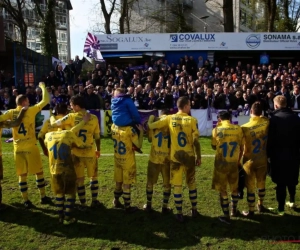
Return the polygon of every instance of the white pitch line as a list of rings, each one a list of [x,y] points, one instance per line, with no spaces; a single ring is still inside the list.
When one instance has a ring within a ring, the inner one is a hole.
[[[103,157],[114,156],[114,154],[108,153],[104,154],[100,154],[102,155],[99,157]],[[137,157],[145,157],[149,156],[149,154],[136,154]],[[202,155],[202,157],[211,158],[215,157],[215,155]],[[6,155],[13,155],[13,153],[11,152],[4,152],[1,154]],[[43,153],[40,154],[43,155]]]

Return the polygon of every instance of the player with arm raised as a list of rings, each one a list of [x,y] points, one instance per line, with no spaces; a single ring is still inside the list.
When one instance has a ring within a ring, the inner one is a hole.
[[[116,208],[123,207],[119,199],[123,195],[125,211],[128,213],[135,212],[137,209],[137,207],[131,207],[131,186],[136,180],[136,168],[135,151],[132,147],[132,144],[136,145],[138,148],[142,148],[143,138],[143,127],[140,125],[137,126],[140,131],[139,136],[135,130],[132,126],[119,127],[113,124],[111,128],[113,143],[114,141],[114,179],[116,183],[114,194],[114,199],[113,203]]]
[[[44,83],[40,83],[40,87],[42,90],[42,101],[35,105],[28,108],[19,127],[13,127],[13,133],[14,155],[17,175],[19,176],[19,186],[24,202],[24,206],[28,208],[32,207],[32,202],[28,199],[27,184],[27,174],[35,174],[37,186],[40,192],[42,204],[50,203],[51,199],[45,195],[45,184],[40,153],[37,144],[35,128],[35,118],[38,112],[49,103],[50,98]],[[19,95],[16,99],[17,108],[15,109],[8,110],[4,115],[0,116],[0,122],[9,120],[14,121],[16,119],[23,107],[29,106],[29,101],[26,95]]]
[[[21,122],[28,107],[23,107],[16,120],[15,121],[11,121],[1,122],[0,125],[0,138],[1,140],[2,132],[2,128],[7,128],[16,127],[20,126]],[[0,211],[5,209],[6,207],[6,206],[2,204],[2,189],[1,182],[3,179],[3,169],[2,150],[2,142],[0,139]],[[3,114],[0,111],[1,115]]]
[[[189,190],[189,196],[192,206],[192,216],[195,217],[198,215],[197,206],[197,191],[195,183],[195,165],[201,165],[201,153],[197,120],[189,115],[191,107],[189,99],[186,97],[180,97],[177,102],[177,105],[179,112],[173,115],[167,116],[154,123],[150,118],[148,122],[149,129],[159,129],[165,127],[169,128],[171,140],[171,155],[170,160],[171,178],[170,182],[174,187],[174,198],[177,211],[176,219],[180,222],[183,222],[182,207],[182,181],[183,173],[185,173],[186,180]]]
[[[85,210],[86,206],[86,199],[84,181],[84,171],[87,167],[87,174],[90,179],[92,199],[91,207],[99,207],[100,203],[97,199],[98,193],[98,165],[97,160],[100,156],[100,131],[98,119],[95,115],[91,115],[89,120],[76,134],[82,141],[88,145],[92,146],[92,149],[86,149],[74,148],[72,152],[77,178],[77,186],[78,196],[82,206],[81,209]],[[85,102],[83,97],[79,95],[71,97],[70,102],[71,107],[75,113],[70,113],[62,118],[57,120],[53,117],[50,118],[50,122],[52,126],[69,126],[73,127],[83,120],[83,117],[88,111],[85,110]]]
[[[144,209],[149,212],[152,211],[152,204],[153,186],[157,183],[159,174],[162,173],[164,191],[163,192],[163,196],[162,213],[167,213],[171,210],[168,208],[168,204],[171,191],[170,178],[170,135],[168,126],[163,128],[151,130],[149,128],[148,135],[148,141],[151,142],[151,149],[148,163],[147,178],[147,185],[146,189],[147,199],[147,204],[144,205]],[[156,118],[156,120],[164,119],[168,114],[168,110],[162,110],[160,118]],[[150,120],[154,118],[150,116]]]
[[[212,140],[211,144],[213,149],[216,150],[214,168],[212,184],[212,189],[214,189],[220,193],[220,201],[224,216],[220,216],[218,220],[230,225],[229,204],[227,190],[228,183],[231,193],[231,203],[232,205],[231,216],[237,216],[238,191],[238,165],[240,161],[243,150],[243,134],[242,130],[238,125],[234,125],[230,123],[231,118],[231,114],[227,111],[221,111],[218,115],[218,123],[217,127],[213,129],[212,134]]]
[[[48,150],[49,160],[49,164],[51,176],[52,188],[54,193],[56,197],[56,205],[58,210],[59,218],[59,223],[71,224],[77,221],[76,219],[71,217],[71,213],[72,207],[75,202],[76,194],[76,179],[77,179],[75,170],[74,163],[71,156],[71,149],[75,148],[75,147],[83,149],[90,149],[93,147],[85,143],[79,138],[75,134],[72,130],[60,130],[46,133],[45,137],[45,141],[41,143],[42,148],[46,148]],[[82,120],[77,126],[83,127],[87,123],[89,119],[89,115],[85,115]]]
[[[267,170],[267,159],[266,148],[268,133],[269,122],[268,118],[262,117],[262,106],[260,102],[255,102],[252,106],[250,112],[251,117],[249,122],[241,126],[244,135],[245,143],[243,155],[243,167],[246,173],[245,178],[245,185],[247,188],[247,197],[249,209],[249,212],[243,211],[243,215],[248,216],[254,216],[255,196],[255,189],[258,188],[258,197],[259,197],[257,206],[258,212],[262,212],[266,211],[263,205],[263,201],[265,194],[265,185]]]

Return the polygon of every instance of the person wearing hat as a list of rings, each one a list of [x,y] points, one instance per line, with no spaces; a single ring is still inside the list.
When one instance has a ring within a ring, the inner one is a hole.
[[[230,225],[229,203],[227,191],[228,184],[230,189],[231,195],[231,216],[234,217],[237,215],[238,191],[238,179],[239,175],[238,170],[238,166],[241,158],[241,154],[243,151],[243,134],[242,130],[240,126],[231,124],[231,113],[227,111],[221,111],[218,115],[218,123],[217,127],[213,129],[212,134],[212,139],[211,144],[213,149],[216,150],[214,168],[212,183],[212,189],[214,189],[220,193],[220,204],[222,208],[224,215],[219,217],[219,221]]]

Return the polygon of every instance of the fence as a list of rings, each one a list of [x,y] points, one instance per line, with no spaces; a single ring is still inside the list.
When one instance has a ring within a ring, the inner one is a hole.
[[[6,51],[0,53],[0,68],[6,72],[10,72],[14,76],[15,86],[20,88],[30,86],[36,86],[40,80],[45,80],[47,76],[52,69],[52,58],[45,56],[27,48],[18,42],[6,40]]]
[[[191,109],[191,115],[197,119],[198,123],[198,129],[201,136],[211,136],[212,130],[216,125],[217,121],[217,112],[221,110],[215,110],[212,112],[208,109]],[[97,116],[99,122],[101,134],[103,136],[110,136],[111,132],[112,119],[111,110],[102,110],[98,111],[94,110],[90,110],[91,113]],[[43,110],[36,116],[36,120],[35,124],[37,133],[39,131],[44,123],[50,116],[50,110]],[[242,125],[248,122],[251,116],[245,115],[243,111],[239,113],[233,111],[232,123],[238,125]],[[159,110],[138,110],[141,117],[142,124],[145,125],[147,122],[150,115],[158,116],[160,112]],[[11,129],[3,129],[2,132],[3,135],[9,136],[12,134]],[[294,113],[300,116],[300,110],[294,110]],[[176,110],[173,110],[173,114],[177,112]]]
[[[213,113],[209,114],[207,109],[202,110],[196,109],[198,110],[191,110],[191,115],[198,120],[198,128],[201,136],[211,136],[212,129],[217,120],[217,114]],[[98,118],[100,126],[101,135],[106,136],[110,136],[111,130],[110,130],[112,123],[111,110],[106,110],[94,111],[94,109],[91,113],[95,114]],[[44,123],[50,116],[50,111],[41,111],[36,117],[36,130],[39,131]],[[139,112],[141,117],[144,124],[146,123],[150,115],[159,115],[159,111],[155,110],[148,111],[146,110],[144,111],[140,110]],[[249,116],[240,115],[232,118],[233,123],[241,125],[247,123],[249,120]],[[12,134],[11,129],[3,129],[2,132],[3,135],[9,136]]]

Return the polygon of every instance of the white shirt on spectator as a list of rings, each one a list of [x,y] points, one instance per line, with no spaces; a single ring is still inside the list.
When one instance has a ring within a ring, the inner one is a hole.
[[[297,97],[298,99],[299,95],[293,95],[295,96],[294,109],[298,109],[299,107],[298,108],[298,104]]]

